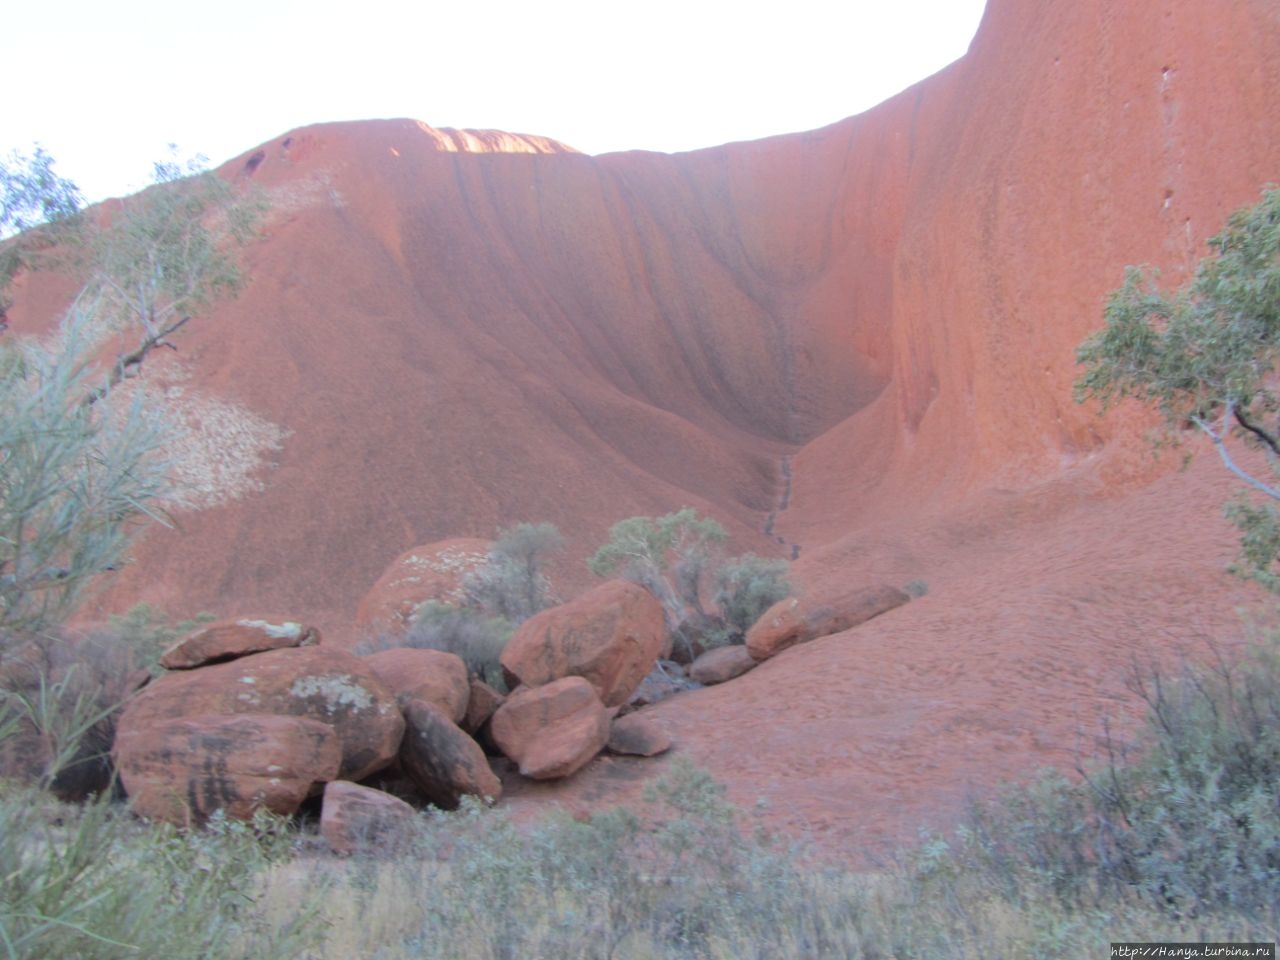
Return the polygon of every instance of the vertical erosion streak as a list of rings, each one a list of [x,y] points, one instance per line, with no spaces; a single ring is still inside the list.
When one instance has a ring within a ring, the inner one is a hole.
[[[778,516],[788,508],[791,496],[793,475],[792,466],[793,455],[786,455],[781,458],[779,470],[781,479],[780,489],[774,508],[770,511],[763,529],[764,534],[780,545],[790,548],[790,557],[793,561],[799,558],[801,547],[798,543],[791,542],[775,532],[775,526]]]

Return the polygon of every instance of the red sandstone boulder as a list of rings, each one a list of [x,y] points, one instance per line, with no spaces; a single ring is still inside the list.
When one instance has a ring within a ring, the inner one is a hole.
[[[766,660],[790,646],[849,629],[908,602],[910,596],[896,587],[882,586],[857,590],[831,601],[816,603],[796,598],[785,599],[767,610],[748,632],[745,645],[751,657],[757,661]]]
[[[338,855],[348,855],[360,850],[372,848],[395,849],[401,840],[410,834],[417,817],[415,810],[408,803],[383,791],[337,779],[325,785],[320,824],[320,833]]]
[[[117,770],[135,812],[144,817],[181,825],[202,822],[218,810],[235,819],[251,819],[256,810],[265,809],[280,815],[292,815],[316,784],[336,778],[342,761],[342,747],[332,727],[310,718],[264,714],[190,716],[122,727],[113,750]]]
[[[320,633],[316,628],[285,620],[240,619],[219,622],[197,630],[176,642],[161,656],[160,664],[167,669],[189,669],[211,663],[233,659],[254,653],[275,649],[317,645],[320,641]]]
[[[473,735],[478,732],[505,700],[505,696],[477,677],[471,677],[470,682],[470,692],[466,714],[461,723],[462,729]]]
[[[362,658],[325,646],[270,651],[211,666],[169,673],[155,680],[129,702],[119,720],[119,733],[141,736],[166,721],[213,714],[271,714],[309,718],[324,723],[336,732],[343,753],[338,778],[353,780],[364,778],[389,764],[396,756],[405,723],[394,697]]]
[[[571,675],[588,679],[606,706],[622,705],[651,670],[666,640],[662,605],[640,585],[621,580],[611,580],[591,590],[574,601],[543,611],[521,624],[502,653],[501,663],[511,685],[539,686]]]
[[[695,681],[707,686],[722,683],[742,675],[755,667],[758,662],[743,644],[733,644],[712,649],[698,657],[689,667],[689,676]]]
[[[518,765],[521,774],[532,779],[550,779],[568,777],[596,756],[608,740],[610,724],[609,714],[590,682],[574,675],[541,686],[521,688],[510,695],[490,720],[490,733],[497,747]]]
[[[429,599],[454,604],[462,599],[461,582],[465,575],[486,563],[493,541],[471,538],[455,538],[412,548],[394,560],[360,602],[356,615],[356,626],[365,635],[402,632],[410,623],[415,610]]]
[[[455,654],[439,650],[401,648],[382,651],[362,657],[396,697],[402,709],[412,700],[417,699],[434,703],[447,713],[454,722],[461,722],[466,715],[470,694],[469,674],[464,661]]]
[[[609,751],[619,754],[647,757],[658,755],[671,748],[672,742],[668,734],[653,721],[641,714],[633,713],[613,719],[606,747]]]
[[[447,809],[456,808],[462,796],[469,795],[495,801],[500,798],[502,791],[501,783],[492,771],[482,749],[435,704],[421,700],[411,700],[405,708],[406,730],[399,754],[402,769],[429,802]]]

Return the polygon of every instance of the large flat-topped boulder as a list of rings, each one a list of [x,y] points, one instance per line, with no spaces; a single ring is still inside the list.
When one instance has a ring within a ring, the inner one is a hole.
[[[165,651],[160,660],[161,665],[167,669],[187,669],[275,649],[318,645],[322,639],[317,628],[284,618],[239,618],[218,622],[201,628],[183,637]]]

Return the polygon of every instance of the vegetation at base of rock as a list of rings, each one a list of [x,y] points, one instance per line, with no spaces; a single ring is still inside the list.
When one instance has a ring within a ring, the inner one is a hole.
[[[293,833],[286,823],[262,815],[251,824],[219,819],[201,833],[138,824],[120,806],[101,801],[67,809],[33,792],[0,786],[0,956],[35,960],[56,957],[113,960],[123,957],[268,960],[300,956],[320,935],[314,903],[302,903],[292,917],[265,917],[256,902],[270,868],[291,856]]]
[[[491,617],[501,618],[514,627],[555,602],[543,568],[549,555],[561,550],[565,539],[552,523],[520,523],[508,529],[499,529],[493,546],[484,565],[465,576],[461,585],[465,598],[465,605]]]
[[[785,560],[759,557],[753,554],[745,554],[725,560],[715,575],[716,588],[714,600],[727,629],[726,641],[740,642],[750,628],[768,608],[791,594],[791,586],[788,580],[789,563]]]
[[[1192,280],[1172,293],[1161,290],[1154,270],[1129,267],[1123,285],[1112,294],[1105,311],[1106,327],[1079,347],[1077,359],[1087,370],[1076,384],[1077,399],[1097,398],[1105,408],[1128,396],[1156,409],[1163,418],[1167,438],[1176,441],[1181,429],[1193,426],[1213,443],[1224,463],[1260,502],[1244,494],[1228,508],[1228,516],[1242,532],[1242,551],[1237,571],[1280,593],[1276,564],[1280,549],[1280,437],[1280,399],[1273,371],[1280,354],[1280,190],[1270,189],[1256,206],[1233,213],[1222,232],[1209,240],[1211,254],[1200,262]],[[1232,452],[1232,441],[1265,457],[1261,472]]]
[[[121,707],[139,682],[159,672],[159,655],[170,642],[212,618],[211,613],[176,622],[155,607],[140,603],[124,614],[111,616],[108,625],[81,636],[67,636],[61,631],[48,631],[27,641],[0,662],[0,720],[7,717],[14,727],[7,739],[0,740],[0,776],[33,781],[63,799],[79,799],[112,788],[109,756]]]
[[[1185,668],[1174,678],[1152,674],[1134,681],[1151,712],[1146,736],[1127,746],[1105,737],[1104,762],[1076,783],[1055,775],[976,807],[969,823],[949,838],[927,836],[868,874],[824,864],[812,852],[750,830],[751,815],[727,803],[724,786],[677,756],[648,790],[641,811],[606,810],[578,820],[559,812],[529,826],[465,798],[458,812],[421,815],[389,850],[373,838],[351,859],[329,859],[299,829],[263,815],[250,825],[215,819],[198,833],[140,825],[106,802],[63,808],[26,789],[0,787],[0,937],[13,957],[406,957],[597,956],[791,958],[820,956],[1041,957],[1094,954],[1114,940],[1274,940],[1280,930],[1280,706],[1280,645],[1274,639],[1237,664]]]
[[[84,402],[99,386],[91,364],[94,343],[87,329],[95,320],[77,304],[60,330],[55,348],[0,339],[0,554],[0,644],[6,645],[54,626],[77,604],[91,579],[120,565],[126,543],[139,523],[158,516],[150,505],[168,492],[168,469],[162,451],[174,428],[142,392],[115,392],[90,405]]]
[[[507,689],[499,659],[515,627],[502,617],[490,617],[473,609],[429,600],[418,608],[410,626],[404,633],[364,641],[356,650],[362,654],[395,647],[439,650],[458,655],[467,666],[469,672],[500,691]]]
[[[609,540],[586,563],[597,577],[620,576],[646,587],[662,604],[668,629],[677,650],[690,660],[702,650],[728,642],[741,642],[747,629],[769,606],[790,594],[786,561],[765,559],[748,554],[726,559],[722,552],[729,535],[713,518],[698,518],[696,511],[687,507],[660,517],[630,517],[612,525]],[[712,592],[711,604],[707,603],[707,592]]]
[[[17,338],[8,332],[0,343],[0,646],[55,626],[75,606],[92,579],[121,565],[128,538],[145,520],[163,520],[157,504],[171,492],[170,467],[163,450],[179,433],[176,419],[158,397],[140,388],[118,389],[137,376],[148,357],[158,348],[175,346],[171,338],[197,314],[239,289],[240,274],[231,248],[250,240],[263,207],[255,195],[241,196],[219,178],[173,162],[156,164],[156,184],[103,218],[77,217],[79,198],[74,185],[52,174],[50,159],[39,150],[33,158],[16,157],[0,167],[0,230],[28,229],[5,243],[0,261],[0,308],[8,306],[8,289],[20,271],[59,266],[87,277],[61,324],[43,340]],[[105,339],[116,334],[137,339],[105,365],[95,362]]]

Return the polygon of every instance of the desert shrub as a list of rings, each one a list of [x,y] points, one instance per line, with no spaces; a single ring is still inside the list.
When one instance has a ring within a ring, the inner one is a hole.
[[[496,541],[484,564],[464,577],[461,585],[465,598],[465,605],[492,617],[499,617],[511,624],[518,624],[554,602],[549,583],[542,570],[548,556],[563,547],[563,537],[553,524],[544,523],[522,523],[508,529],[498,531]]]
[[[790,594],[786,561],[761,558],[748,554],[725,559],[723,549],[728,533],[712,518],[701,518],[689,507],[658,518],[631,517],[612,526],[609,539],[588,561],[589,570],[598,576],[621,576],[645,587],[661,602],[674,654],[687,662],[705,649],[728,642],[740,642],[752,623],[767,607]],[[714,592],[711,605],[704,599],[714,583]]]
[[[0,774],[41,785],[63,799],[76,800],[107,791],[113,786],[109,757],[120,709],[142,680],[157,671],[160,652],[176,638],[213,617],[208,614],[175,623],[157,609],[141,603],[123,615],[111,616],[109,625],[78,637],[50,631],[22,645],[4,662],[0,690],[0,711],[6,712],[17,726],[10,738],[0,744]]]
[[[785,560],[764,558],[751,554],[745,554],[727,560],[717,572],[715,601],[729,629],[728,641],[741,642],[748,630],[768,608],[791,595],[791,586],[787,578],[789,565]]]
[[[64,807],[30,792],[8,790],[0,794],[0,949],[6,957],[38,960],[55,957],[113,960],[124,957],[209,958],[284,958],[300,956],[318,932],[313,903],[301,898],[292,917],[265,922],[255,904],[255,894],[267,869],[289,855],[293,844],[288,824],[264,815],[250,825],[215,818],[207,831],[187,833],[170,828],[139,825],[119,806],[99,801],[80,807]]]
[[[431,601],[419,607],[410,627],[394,645],[405,647],[440,650],[456,654],[466,663],[469,672],[499,690],[506,690],[500,657],[513,632],[512,624],[501,618],[486,616],[474,610]]]
[[[1145,736],[1128,746],[1108,732],[1103,760],[1082,770],[1081,783],[1053,777],[1024,788],[1009,789],[997,803],[977,806],[956,851],[963,870],[980,870],[1012,903],[1047,895],[1076,909],[1102,909],[1120,897],[1137,897],[1146,908],[1170,921],[1201,921],[1229,915],[1274,930],[1280,915],[1280,662],[1274,643],[1233,665],[1187,666],[1174,678],[1152,672],[1136,677],[1133,685],[1149,707]]]

